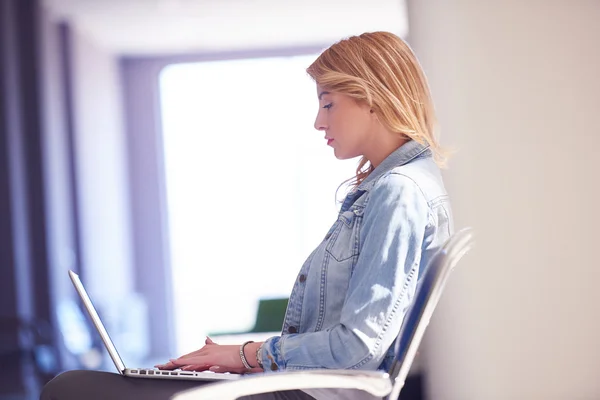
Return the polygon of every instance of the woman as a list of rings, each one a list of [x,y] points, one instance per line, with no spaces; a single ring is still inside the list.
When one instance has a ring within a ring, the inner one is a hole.
[[[217,345],[208,338],[201,349],[158,366],[162,369],[206,370],[239,373],[313,369],[389,369],[393,356],[394,342],[415,290],[419,273],[452,232],[451,210],[439,169],[446,160],[434,133],[436,121],[427,82],[416,58],[405,42],[389,32],[374,32],[344,39],[325,50],[307,70],[316,83],[319,108],[314,127],[320,131],[338,159],[361,157],[350,191],[343,203],[337,220],[301,268],[290,297],[281,335],[259,343],[245,343],[241,346]],[[60,375],[45,387],[41,399],[92,398],[92,393],[101,393],[103,398],[132,398],[161,399],[199,384],[188,382],[169,382],[123,378],[118,375],[91,371],[72,371]],[[323,391],[292,391],[252,396],[256,399],[310,399],[323,396]]]

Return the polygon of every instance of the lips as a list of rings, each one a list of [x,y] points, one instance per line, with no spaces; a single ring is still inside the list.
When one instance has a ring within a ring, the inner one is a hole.
[[[325,140],[327,140],[327,145],[330,145],[333,141],[334,139],[329,137],[325,137]]]

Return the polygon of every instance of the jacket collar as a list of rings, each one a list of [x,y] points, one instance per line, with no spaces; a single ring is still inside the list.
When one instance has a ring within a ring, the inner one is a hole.
[[[384,162],[377,166],[371,174],[358,186],[357,190],[362,191],[369,191],[380,177],[394,168],[408,163],[416,158],[423,156],[431,156],[431,152],[429,149],[429,145],[424,145],[412,140],[410,140],[398,148],[382,161]]]

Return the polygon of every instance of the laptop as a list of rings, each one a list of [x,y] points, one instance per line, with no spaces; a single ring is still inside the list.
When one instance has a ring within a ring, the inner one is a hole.
[[[175,370],[173,371],[161,370],[154,368],[126,368],[124,363],[102,322],[94,306],[78,275],[74,271],[69,271],[69,276],[85,307],[106,348],[118,371],[122,375],[136,378],[157,379],[214,381],[238,379],[244,375],[225,373],[217,373],[210,371],[199,372]]]

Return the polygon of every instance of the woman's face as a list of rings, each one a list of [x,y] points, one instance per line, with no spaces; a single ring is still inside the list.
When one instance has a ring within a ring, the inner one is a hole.
[[[317,85],[317,91],[319,99],[319,110],[315,122],[315,129],[325,132],[325,137],[327,144],[333,148],[336,158],[341,159],[347,159],[359,156],[364,155],[373,129],[375,118],[368,105],[359,103],[349,96],[339,93],[327,91]]]

